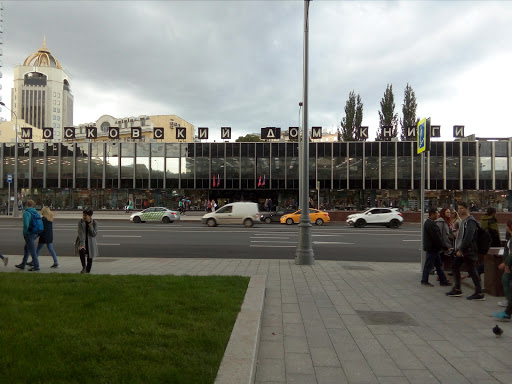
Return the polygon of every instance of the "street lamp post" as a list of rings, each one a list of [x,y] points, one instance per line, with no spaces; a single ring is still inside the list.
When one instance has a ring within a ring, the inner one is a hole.
[[[312,227],[309,212],[309,206],[308,202],[309,192],[309,138],[307,112],[308,110],[308,44],[309,4],[310,0],[304,0],[304,34],[303,93],[303,114],[302,129],[303,133],[302,140],[302,150],[300,150],[302,168],[300,171],[300,189],[302,193],[300,197],[300,202],[301,214],[299,226],[298,243],[296,251],[295,264],[302,265],[310,265],[314,264],[314,255],[312,247]]]
[[[15,153],[14,176],[14,190],[13,217],[18,217],[18,188],[17,189],[18,183],[18,131],[17,114],[5,105],[5,103],[0,101],[0,105],[4,107],[12,113],[15,117]],[[12,117],[11,120],[12,122]]]

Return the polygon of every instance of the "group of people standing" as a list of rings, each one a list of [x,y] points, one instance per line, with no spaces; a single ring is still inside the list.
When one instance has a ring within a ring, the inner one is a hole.
[[[58,268],[59,265],[56,253],[53,246],[53,224],[55,216],[48,206],[44,206],[41,210],[41,216],[34,207],[36,203],[32,200],[27,200],[23,214],[23,234],[25,242],[23,261],[19,264],[15,265],[16,268],[24,270],[26,266],[30,266],[29,271],[40,271],[39,256],[42,248],[46,245],[53,259],[53,265],[49,268]],[[81,273],[90,273],[92,265],[93,258],[99,256],[96,237],[97,235],[97,222],[92,219],[93,212],[90,208],[83,211],[83,217],[78,224],[78,233],[75,242],[75,255],[80,256],[82,267]],[[8,258],[0,255],[6,266],[8,262]],[[36,249],[35,242],[39,238],[38,244]],[[28,261],[30,255],[32,260]]]
[[[429,208],[429,215],[423,226],[424,240],[423,248],[426,253],[426,258],[422,274],[421,284],[424,286],[433,287],[429,280],[430,271],[435,268],[441,286],[452,286],[443,269],[443,262],[446,257],[453,257],[451,267],[454,280],[453,288],[445,294],[450,297],[462,297],[461,282],[461,266],[465,263],[475,288],[474,294],[467,296],[467,300],[485,300],[482,288],[480,276],[484,272],[483,263],[477,266],[478,256],[477,234],[479,227],[487,231],[491,239],[490,247],[501,247],[501,243],[495,208],[490,207],[479,223],[471,214],[467,202],[458,202],[457,210],[445,208],[438,212],[437,208]],[[492,314],[499,320],[510,320],[512,313],[512,276],[511,272],[512,262],[512,256],[509,251],[511,245],[510,240],[512,233],[512,220],[508,220],[506,232],[507,244],[505,248],[506,254],[505,261],[498,267],[504,271],[502,282],[507,300],[498,304],[507,308],[504,312]]]

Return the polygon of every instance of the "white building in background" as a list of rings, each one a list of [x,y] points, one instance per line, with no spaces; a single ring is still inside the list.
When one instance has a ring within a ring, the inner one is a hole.
[[[62,140],[64,127],[73,125],[73,96],[71,92],[71,77],[63,69],[59,62],[46,47],[46,43],[44,38],[43,47],[26,58],[23,64],[14,68],[14,87],[12,88],[11,109],[16,112],[18,118],[23,119],[26,123],[38,128],[54,128],[54,141]]]

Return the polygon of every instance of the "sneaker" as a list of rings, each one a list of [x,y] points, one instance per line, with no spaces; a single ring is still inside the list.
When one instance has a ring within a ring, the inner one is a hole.
[[[87,273],[86,272],[86,268],[84,266],[80,273],[83,274]]]
[[[25,269],[25,265],[21,263],[22,264],[15,265],[16,268],[23,270]]]
[[[39,268],[33,267],[28,270],[29,271],[38,271],[41,269]]]
[[[468,300],[483,301],[485,300],[485,296],[483,294],[475,293],[472,295],[467,297]]]
[[[426,282],[425,283],[423,282],[421,284],[422,286],[433,287],[435,286],[431,284],[432,283]]]
[[[491,315],[499,321],[502,321],[507,322],[511,320],[511,315],[509,315],[508,315],[505,311],[501,312],[494,313]]]
[[[8,264],[9,257],[8,259],[8,257],[4,257],[3,261],[5,266],[9,265]]]
[[[461,297],[462,295],[462,291],[459,289],[453,288],[451,291],[446,293],[447,296],[452,297]]]
[[[443,283],[440,283],[440,286],[452,286],[452,283],[448,281],[447,281]]]
[[[502,301],[498,302],[498,305],[502,307],[506,307],[508,306],[508,302],[506,301]]]
[[[33,267],[34,265],[33,261],[31,261],[27,263],[27,266],[29,266]]]
[[[58,268],[59,264],[55,263],[49,268]]]

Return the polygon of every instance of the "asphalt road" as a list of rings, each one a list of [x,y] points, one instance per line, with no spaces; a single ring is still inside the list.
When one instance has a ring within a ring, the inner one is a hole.
[[[226,258],[281,259],[294,259],[298,236],[298,225],[290,226],[279,224],[261,224],[249,229],[239,226],[222,226],[210,228],[195,222],[153,223],[134,224],[117,220],[100,220],[99,225],[99,244],[100,256],[111,257]],[[333,223],[319,227],[312,225],[313,248],[315,259],[322,260],[337,260],[407,262],[420,261],[420,240],[419,225],[405,224],[399,229],[391,229],[383,227],[352,228],[343,223]],[[21,221],[5,219],[0,221],[0,252],[9,255],[22,255],[24,242],[22,235]],[[69,256],[73,255],[73,246],[77,230],[77,220],[60,219],[54,223],[54,247],[58,255]],[[50,255],[45,246],[42,251],[41,256]]]

